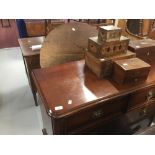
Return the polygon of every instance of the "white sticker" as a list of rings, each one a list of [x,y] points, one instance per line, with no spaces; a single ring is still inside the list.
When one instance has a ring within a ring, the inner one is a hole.
[[[57,106],[56,105],[55,110],[62,110],[63,108],[63,106]]]
[[[127,66],[128,64],[127,63],[123,63],[123,66]]]
[[[32,45],[32,47],[31,47],[33,51],[36,50],[40,50],[42,46],[41,44],[39,45]]]
[[[68,100],[68,104],[72,104],[72,100]]]
[[[141,42],[141,44],[148,44],[145,42]]]
[[[52,110],[50,108],[49,112],[52,113]]]
[[[75,28],[73,26],[72,31],[75,31]]]
[[[136,46],[136,48],[140,48],[140,46]]]

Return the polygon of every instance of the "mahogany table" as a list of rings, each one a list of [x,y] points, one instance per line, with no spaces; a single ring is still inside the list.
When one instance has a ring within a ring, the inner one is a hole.
[[[63,64],[52,67],[40,69],[36,69],[32,71],[33,76],[40,98],[40,104],[42,113],[43,125],[43,134],[89,134],[93,129],[98,128],[118,117],[131,116],[135,115],[134,119],[130,122],[131,124],[140,120],[144,119],[144,117],[149,117],[150,124],[153,118],[155,111],[155,65],[152,64],[150,73],[146,81],[144,82],[128,84],[124,85],[120,85],[114,82],[110,79],[100,79],[95,76],[89,69],[85,67],[85,61],[81,60]]]
[[[25,67],[25,68],[27,75],[28,79],[33,95],[35,101],[35,105],[37,106],[36,89],[36,88],[33,81],[31,74],[32,69],[40,68],[40,50],[32,50],[32,46],[35,45],[41,45],[43,42],[45,38],[45,37],[41,36],[43,37],[36,37],[26,38],[22,38],[18,39],[19,44],[21,49],[22,54]]]

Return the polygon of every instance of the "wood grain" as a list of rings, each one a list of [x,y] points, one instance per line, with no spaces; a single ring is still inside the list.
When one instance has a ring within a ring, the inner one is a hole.
[[[43,44],[43,48],[41,50],[40,55],[40,59],[41,67],[47,67],[52,66],[63,63],[71,61],[83,59],[84,57],[84,53],[88,45],[88,38],[93,36],[97,35],[97,32],[96,27],[91,26],[85,23],[73,22],[75,23],[68,23],[60,26],[51,31],[47,36]]]

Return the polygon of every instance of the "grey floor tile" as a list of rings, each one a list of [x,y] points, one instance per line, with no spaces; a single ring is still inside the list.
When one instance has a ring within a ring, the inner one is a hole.
[[[41,117],[40,108],[35,106],[31,91],[28,82],[26,75],[23,61],[21,53],[20,48],[10,48],[6,49],[0,49],[0,134],[9,134],[36,135],[41,134],[42,124]]]

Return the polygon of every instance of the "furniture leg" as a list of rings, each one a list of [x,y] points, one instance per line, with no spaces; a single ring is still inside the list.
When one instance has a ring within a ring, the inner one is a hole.
[[[38,106],[37,97],[36,92],[31,89],[32,91],[33,96],[35,103],[36,106]]]
[[[148,127],[151,126],[152,123],[154,119],[154,115],[149,118],[149,122]]]
[[[48,135],[46,129],[44,127],[42,130],[43,135]]]
[[[11,27],[10,21],[11,20],[7,19],[8,25],[4,25],[3,20],[4,19],[1,19],[1,23],[2,27]]]

